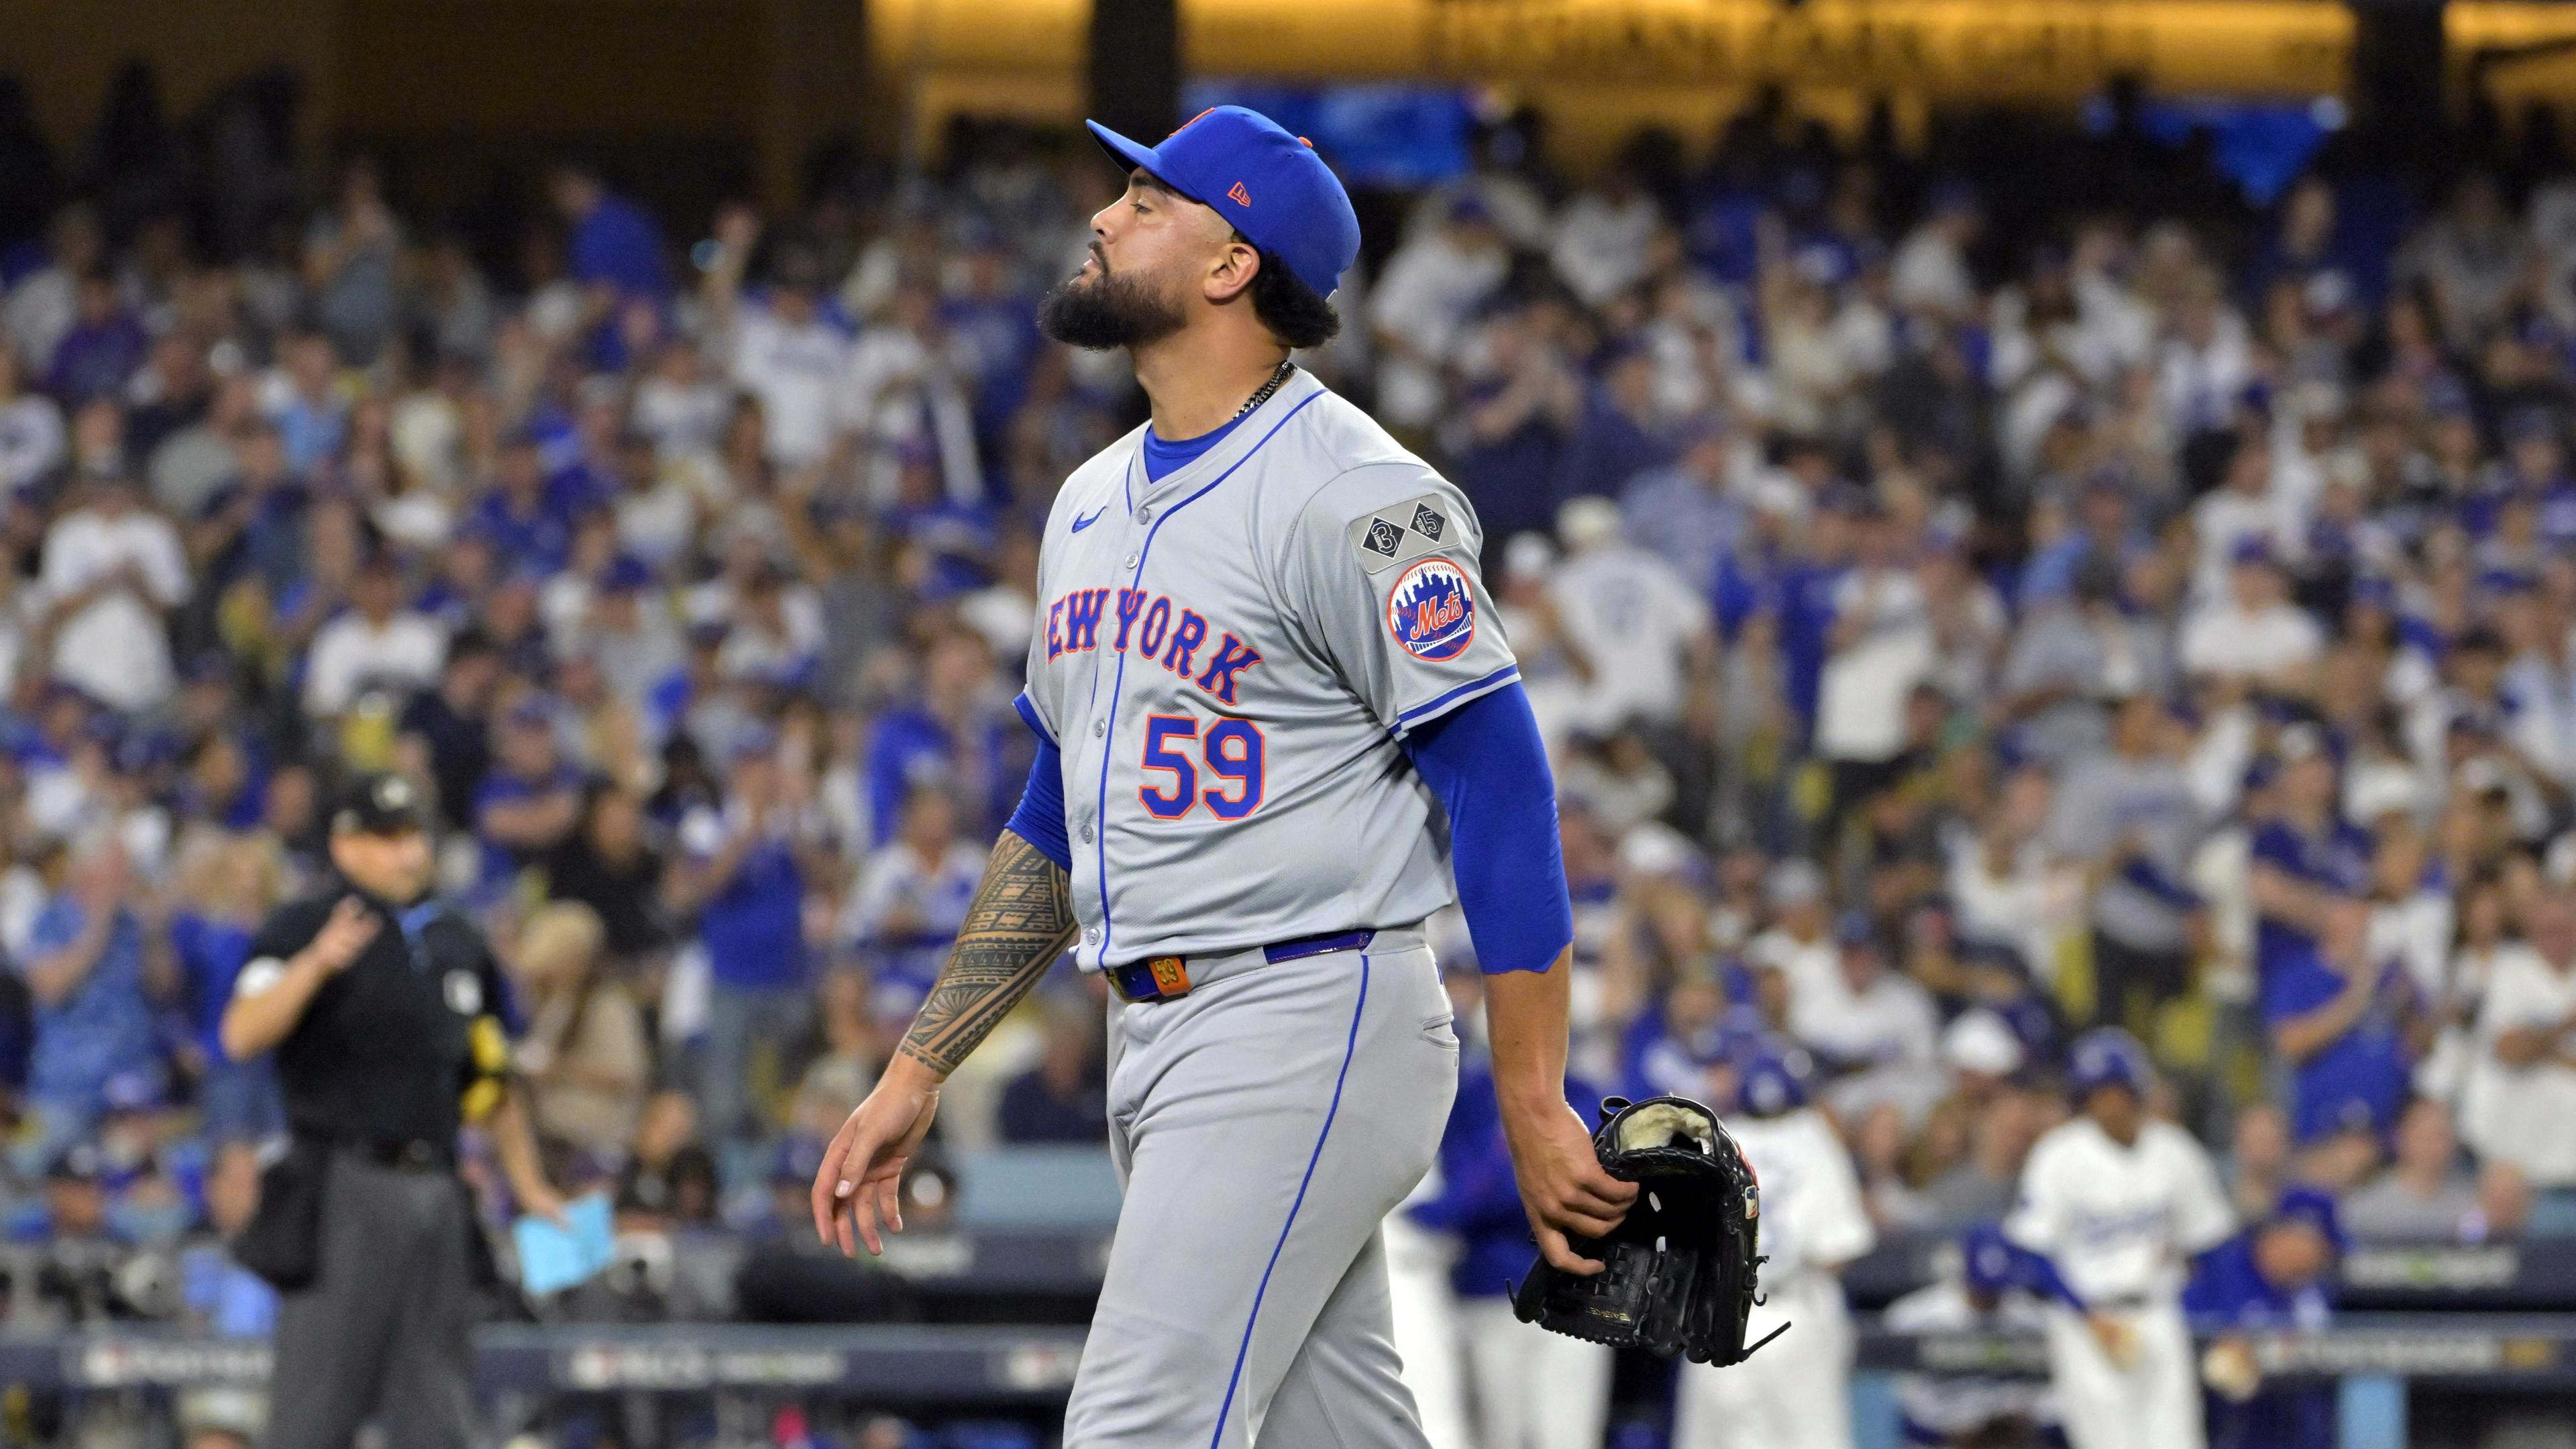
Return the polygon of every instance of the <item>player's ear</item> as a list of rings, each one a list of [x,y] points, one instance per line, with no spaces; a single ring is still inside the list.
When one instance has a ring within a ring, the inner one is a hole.
[[[1203,288],[1206,299],[1213,304],[1221,305],[1247,293],[1261,264],[1259,251],[1246,239],[1237,234],[1224,244],[1205,277]]]

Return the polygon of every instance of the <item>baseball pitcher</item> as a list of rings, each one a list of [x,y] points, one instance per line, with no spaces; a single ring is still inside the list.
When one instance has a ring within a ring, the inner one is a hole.
[[[1109,1129],[1125,1202],[1065,1421],[1067,1449],[1424,1444],[1392,1345],[1380,1223],[1431,1165],[1455,1087],[1458,1041],[1420,922],[1457,898],[1485,973],[1496,1083],[1520,1196],[1548,1260],[1585,1273],[1566,1236],[1613,1229],[1637,1190],[1608,1176],[1563,1092],[1571,929],[1547,761],[1477,562],[1481,529],[1460,491],[1290,360],[1338,328],[1329,298],[1358,251],[1358,223],[1340,183],[1308,144],[1252,111],[1220,106],[1151,147],[1091,126],[1130,182],[1093,220],[1089,258],[1042,303],[1041,326],[1068,345],[1128,350],[1152,418],[1069,477],[1046,524],[1022,715],[1041,743],[1023,802],[997,845],[958,943],[891,1065],[833,1142],[812,1189],[816,1228],[847,1251],[896,1229],[898,1175],[931,1126],[942,1081],[1067,949],[1110,984]]]

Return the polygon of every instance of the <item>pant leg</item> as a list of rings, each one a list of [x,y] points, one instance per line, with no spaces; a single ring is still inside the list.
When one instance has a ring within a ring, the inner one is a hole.
[[[315,1282],[281,1296],[276,1323],[268,1430],[262,1449],[346,1449],[376,1404],[399,1320],[409,1307],[401,1293],[388,1291],[387,1265],[408,1257],[401,1213],[392,1209],[389,1186],[399,1184],[399,1174],[335,1153],[328,1163],[321,1213],[321,1250]]]
[[[1600,1449],[1605,1430],[1615,1355],[1609,1348],[1556,1334],[1518,1320],[1507,1297],[1474,1298],[1461,1304],[1460,1319],[1466,1337],[1480,1423],[1484,1426],[1483,1449]]]
[[[1066,1416],[1065,1449],[1170,1449],[1181,1446],[1246,1449],[1319,1317],[1374,1241],[1379,1224],[1428,1169],[1455,1090],[1456,1044],[1429,951],[1343,952],[1258,967],[1208,984],[1179,1001],[1120,1007],[1110,1092],[1113,1151],[1125,1164],[1125,1203]],[[1374,1288],[1381,1334],[1385,1288]]]
[[[1341,1449],[1427,1449],[1428,1441],[1393,1340],[1386,1258],[1381,1235],[1372,1235],[1328,1298],[1279,1383],[1259,1430],[1258,1449],[1300,1449],[1329,1445]]]
[[[1531,1349],[1531,1369],[1522,1391],[1530,1398],[1528,1449],[1601,1449],[1606,1428],[1615,1354],[1608,1347],[1537,1329],[1532,1325],[1517,1325],[1537,1337]]]
[[[1393,1339],[1406,1388],[1412,1393],[1425,1437],[1432,1449],[1475,1449],[1468,1428],[1456,1297],[1448,1275],[1456,1247],[1455,1238],[1433,1233],[1413,1223],[1400,1206],[1383,1224]]]
[[[2163,1449],[2201,1449],[2205,1442],[2205,1417],[2197,1361],[2186,1323],[2178,1307],[2167,1305],[2139,1312],[2131,1319],[2140,1357],[2136,1371],[2140,1408],[2135,1419],[2139,1429],[2136,1443]]]
[[[1851,1449],[1850,1385],[1854,1340],[1838,1282],[1828,1278],[1779,1286],[1771,1292],[1772,1311],[1785,1313],[1791,1326],[1743,1363],[1725,1368],[1685,1364],[1682,1369],[1673,1442],[1675,1449]],[[1756,1336],[1769,1331],[1757,1316]]]
[[[1529,1430],[1526,1412],[1533,1342],[1527,1335],[1533,1326],[1521,1323],[1512,1314],[1509,1300],[1499,1297],[1480,1297],[1461,1302],[1459,1314],[1482,1449],[1527,1449]]]
[[[2056,1309],[2050,1312],[2047,1330],[2050,1370],[2062,1427],[2072,1449],[2127,1449],[2141,1441],[2133,1438],[2137,1409],[2129,1390],[2128,1377],[2103,1351],[2082,1318],[2070,1310]]]
[[[379,1416],[391,1449],[469,1449],[472,1432],[471,1262],[468,1234],[477,1231],[464,1185],[444,1174],[413,1173],[402,1183],[404,1208],[416,1227],[415,1251],[401,1294],[405,1307],[394,1334]]]
[[[718,1147],[741,1132],[746,1105],[749,1046],[759,994],[716,981],[710,983],[700,1093],[703,1132],[710,1146]]]

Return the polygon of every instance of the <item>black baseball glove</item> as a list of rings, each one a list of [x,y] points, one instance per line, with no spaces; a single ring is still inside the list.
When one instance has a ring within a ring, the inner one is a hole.
[[[1598,1275],[1576,1277],[1539,1260],[1513,1294],[1516,1317],[1576,1338],[1721,1366],[1739,1363],[1762,1344],[1744,1345],[1748,1316],[1757,1296],[1759,1194],[1755,1177],[1734,1140],[1705,1105],[1681,1097],[1661,1096],[1633,1103],[1614,1097],[1603,1100],[1594,1146],[1605,1171],[1642,1189],[1621,1224],[1604,1238],[1570,1237],[1574,1252],[1605,1264]]]

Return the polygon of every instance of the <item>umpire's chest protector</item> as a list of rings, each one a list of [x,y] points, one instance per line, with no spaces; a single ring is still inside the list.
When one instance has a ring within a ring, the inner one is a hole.
[[[1240,949],[1306,934],[1415,922],[1451,899],[1447,844],[1433,799],[1409,768],[1401,734],[1515,678],[1517,669],[1475,562],[1482,535],[1461,493],[1349,404],[1300,371],[1203,455],[1154,482],[1145,477],[1141,428],[1076,470],[1056,499],[1041,548],[1039,607],[1020,710],[1061,749],[1081,964],[1088,968],[1160,955]]]

